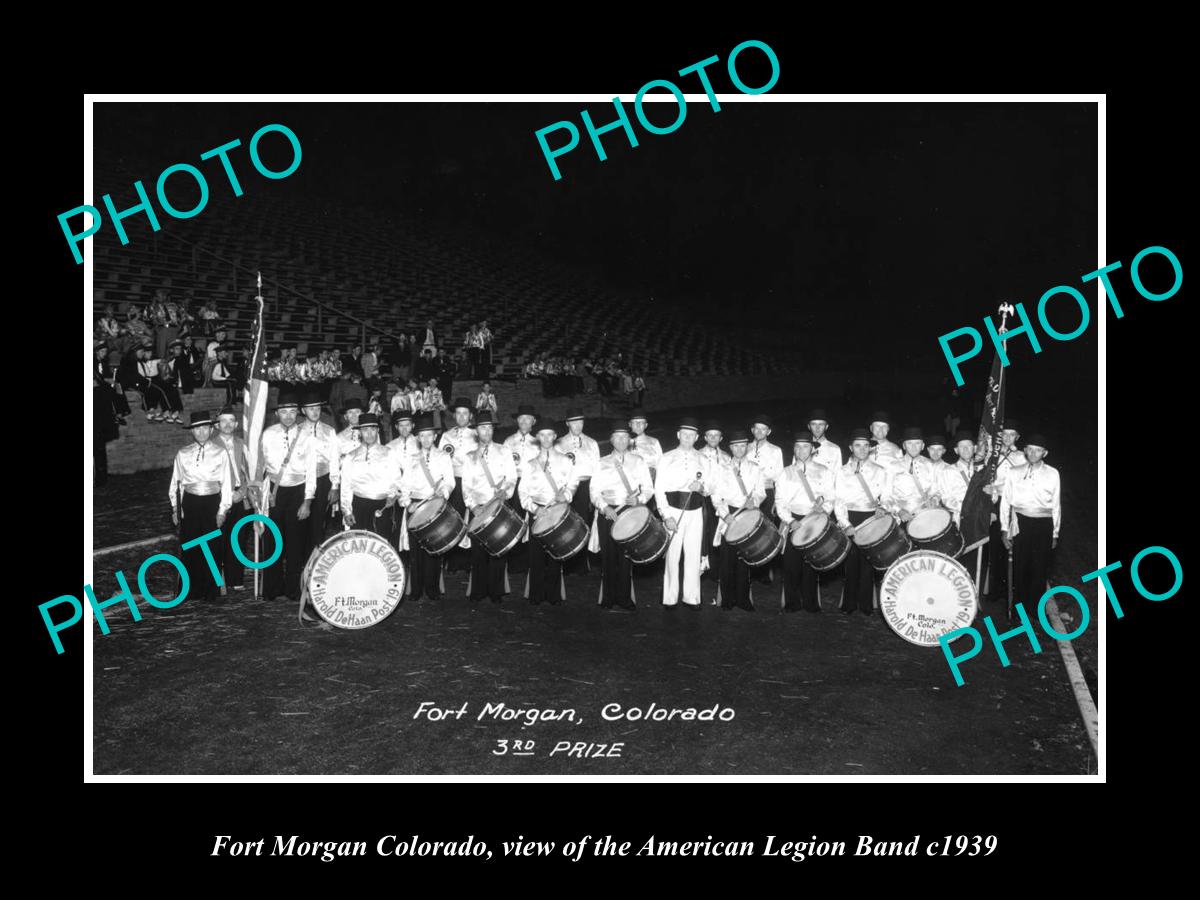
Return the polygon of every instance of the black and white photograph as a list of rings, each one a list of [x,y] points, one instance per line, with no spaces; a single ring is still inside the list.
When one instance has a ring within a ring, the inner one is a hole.
[[[46,643],[83,629],[89,704],[85,726],[89,777],[347,776],[925,778],[1013,776],[1100,779],[1102,669],[1098,569],[1102,505],[1100,317],[1118,330],[1095,275],[1104,225],[1102,96],[802,96],[771,91],[772,56],[754,45],[708,69],[709,93],[695,73],[612,98],[95,95],[87,108],[91,176],[80,208],[60,218],[63,251],[88,282],[90,477],[85,499],[93,597],[45,608]],[[1173,256],[1155,251],[1109,274],[1127,307],[1171,290]]]

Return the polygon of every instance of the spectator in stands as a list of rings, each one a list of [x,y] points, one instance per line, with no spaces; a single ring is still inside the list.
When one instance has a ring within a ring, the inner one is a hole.
[[[459,370],[457,361],[449,356],[444,347],[439,349],[436,364],[435,373],[438,383],[441,387],[444,404],[449,405],[451,398],[453,383]]]
[[[156,362],[154,374],[151,379],[152,385],[152,392],[156,390],[163,414],[157,421],[178,424],[182,424],[180,417],[183,408],[177,381],[177,377],[172,366],[170,358],[159,358]]]
[[[118,349],[120,336],[126,330],[116,317],[114,306],[107,303],[104,308],[104,314],[97,320],[95,328],[96,334],[96,339],[103,341],[108,349]]]
[[[420,356],[417,361],[414,374],[418,381],[425,382],[437,375],[437,361],[433,348],[427,347],[423,347]]]
[[[635,394],[635,405],[639,407],[643,406],[644,396],[646,389],[646,382],[640,371],[635,374],[633,381],[633,386]]]
[[[374,341],[369,346],[367,350],[360,359],[363,371],[364,383],[370,391],[381,390],[382,384],[379,378],[380,368],[380,356],[378,342]]]
[[[181,394],[188,395],[194,393],[195,378],[191,362],[184,353],[185,341],[177,338],[169,345],[170,355],[168,361],[172,374]]]
[[[119,425],[127,425],[126,418],[131,412],[124,394],[124,389],[118,384],[115,373],[107,363],[108,348],[104,341],[94,341],[94,375],[93,380],[94,398],[98,403],[95,409],[94,415],[106,417],[111,409],[111,418]]]
[[[221,326],[221,318],[214,299],[211,296],[200,308],[198,315],[200,320],[203,333],[205,337],[211,337],[215,335],[217,331]]]
[[[363,350],[362,346],[356,344],[351,349],[350,354],[342,359],[343,367],[343,371],[355,372],[361,377],[365,376],[362,362]]]
[[[337,348],[332,348],[329,355],[330,369],[330,377],[332,381],[341,378],[343,371],[343,364],[341,356],[341,351]]]
[[[463,342],[467,359],[468,378],[474,379],[479,377],[478,373],[480,368],[482,346],[479,333],[479,327],[477,323],[472,323],[464,336]]]
[[[622,371],[621,378],[622,391],[626,400],[631,400],[634,389],[633,377],[631,373],[627,371]]]
[[[348,396],[347,389],[350,385],[350,373],[342,371],[330,387],[328,399],[330,409],[336,413],[345,408],[345,402]]]
[[[152,341],[153,335],[152,328],[144,319],[140,310],[136,304],[130,302],[126,315],[126,329],[132,340],[129,350],[134,349],[147,341]]]
[[[194,336],[190,334],[183,339],[183,355],[187,361],[192,371],[191,381],[193,385],[203,382],[203,369],[205,354],[196,344]]]
[[[421,398],[422,411],[430,414],[437,430],[442,430],[442,413],[446,407],[446,401],[443,393],[439,388],[438,378],[430,378]]]
[[[423,332],[422,345],[422,353],[427,348],[431,348],[435,356],[438,348],[438,343],[433,325],[433,320],[431,319],[426,322]]]
[[[401,332],[392,350],[392,357],[391,361],[392,373],[399,381],[401,386],[405,385],[411,373],[413,360],[413,347],[406,333]]]
[[[491,378],[492,358],[492,346],[494,337],[489,327],[489,321],[485,318],[481,323],[479,337],[481,344],[481,370],[477,377],[483,379]]]
[[[482,386],[475,402],[476,412],[490,411],[494,419],[498,418],[498,406],[496,396],[492,390],[490,383],[485,381]]]

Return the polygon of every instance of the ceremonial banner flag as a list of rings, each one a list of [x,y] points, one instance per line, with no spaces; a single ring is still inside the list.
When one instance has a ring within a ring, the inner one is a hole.
[[[261,478],[261,437],[265,419],[269,390],[266,362],[267,358],[264,331],[264,304],[261,292],[261,272],[258,276],[257,315],[254,330],[254,345],[251,363],[249,367],[244,399],[243,430],[245,436],[247,460],[251,481]],[[257,501],[255,510],[262,512]]]
[[[991,493],[983,489],[994,482],[1000,457],[1000,432],[1004,424],[1005,408],[1005,371],[997,350],[989,377],[977,441],[975,461],[979,467],[967,488],[962,504],[960,526],[964,542],[964,555],[988,540],[993,504]],[[1002,324],[998,332],[1002,334],[1007,330],[1003,323],[1013,308],[1005,304],[1000,309]]]

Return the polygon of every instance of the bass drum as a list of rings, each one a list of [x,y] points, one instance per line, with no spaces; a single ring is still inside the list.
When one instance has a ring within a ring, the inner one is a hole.
[[[534,538],[540,542],[551,557],[560,562],[575,556],[586,547],[589,536],[589,527],[568,502],[560,502],[544,508],[538,512],[534,519],[530,532]]]
[[[856,527],[853,539],[876,570],[883,571],[900,557],[912,550],[910,540],[897,519],[890,514],[872,517]]]
[[[914,549],[931,550],[952,557],[958,557],[963,550],[964,540],[949,511],[943,508],[931,508],[919,511],[908,523],[907,532]]]
[[[468,530],[472,541],[478,541],[492,557],[500,557],[517,545],[524,535],[526,526],[525,518],[512,509],[503,498],[495,498],[482,506],[473,514]]]
[[[635,564],[646,564],[656,561],[666,552],[670,538],[665,526],[646,506],[631,506],[619,513],[611,531],[613,539],[622,549],[625,555]]]
[[[829,571],[842,563],[850,552],[850,540],[837,524],[835,519],[824,512],[817,511],[805,516],[791,532],[790,541],[810,566],[817,571]]]
[[[881,614],[890,627],[901,637],[911,643],[927,647],[939,646],[940,638],[952,632],[969,627],[978,613],[978,600],[976,587],[964,566],[946,555],[928,550],[918,550],[902,556],[894,562],[884,575],[879,594]]]
[[[405,585],[405,570],[399,555],[389,542],[374,532],[362,530],[350,530],[332,536],[313,552],[301,575],[302,609],[307,601],[325,621],[337,628],[354,630],[366,628],[381,621],[393,612],[403,597]]]
[[[763,565],[769,562],[783,550],[787,536],[772,524],[770,520],[758,509],[740,510],[731,516],[724,537],[725,541],[731,545],[739,557],[748,565],[754,567]]]
[[[408,517],[408,527],[410,535],[431,555],[442,555],[450,551],[460,543],[467,532],[467,526],[459,514],[447,500],[439,495],[423,500],[415,509],[410,510]]]

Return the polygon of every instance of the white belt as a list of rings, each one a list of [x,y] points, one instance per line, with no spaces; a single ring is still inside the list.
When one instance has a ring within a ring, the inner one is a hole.
[[[202,481],[184,484],[184,491],[189,494],[200,496],[206,496],[219,493],[221,489],[221,483],[216,481]]]

